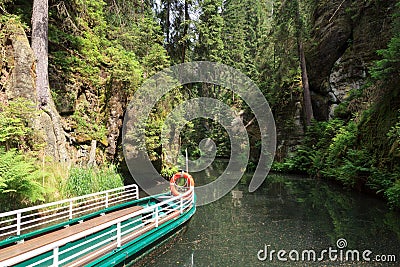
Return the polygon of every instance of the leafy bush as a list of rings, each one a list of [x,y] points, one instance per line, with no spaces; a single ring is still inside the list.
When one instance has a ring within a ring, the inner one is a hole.
[[[388,200],[389,205],[390,205],[393,207],[400,208],[400,180],[397,180],[392,186],[385,191],[385,195]]]
[[[373,190],[387,199],[389,205],[393,208],[400,208],[400,183],[397,177],[400,177],[399,158],[400,152],[400,116],[387,133],[388,140],[391,148],[388,154],[384,153],[386,158],[382,158],[374,155],[373,147],[362,146],[360,142],[360,135],[359,124],[351,120],[346,124],[343,120],[336,119],[326,122],[315,122],[308,128],[302,143],[299,147],[297,151],[287,158],[281,163],[274,163],[273,169],[278,171],[307,173],[313,176],[329,178],[335,180],[348,187],[367,188]],[[364,116],[371,116],[372,110],[366,110],[369,112],[364,112]]]
[[[274,163],[273,169],[281,171],[298,172],[307,173],[316,176],[320,176],[319,172],[325,168],[325,161],[328,154],[329,145],[331,144],[332,140],[341,127],[345,124],[342,120],[334,119],[327,122],[321,122],[313,121],[311,125],[307,129],[305,136],[295,153],[289,157],[282,163]]]
[[[179,168],[176,166],[169,167],[165,166],[164,167],[161,171],[161,175],[166,178],[169,179],[176,173],[179,171]]]
[[[357,124],[351,121],[346,124],[341,120],[336,119],[326,122],[315,122],[308,128],[303,142],[295,154],[286,159],[283,163],[275,164],[275,169],[294,172],[297,171],[307,173],[313,176],[330,178],[336,180],[349,187],[353,187],[360,178],[369,176],[373,171],[373,163],[368,150],[364,148],[358,148],[357,137],[358,131]]]
[[[275,171],[284,172],[296,172],[307,173],[313,165],[314,160],[315,158],[315,154],[314,152],[310,150],[305,148],[304,146],[300,146],[295,153],[287,158],[282,162],[274,162],[271,168]]]
[[[35,163],[33,159],[30,159],[19,153],[14,149],[6,151],[0,147],[0,209],[3,211],[15,209],[40,201],[44,201],[45,190],[39,181],[43,179],[44,175]]]
[[[397,112],[399,113],[396,124],[393,126],[387,134],[387,136],[391,145],[390,155],[391,154],[393,154],[395,156],[400,156],[400,110]]]
[[[97,111],[90,108],[89,102],[85,101],[80,101],[76,106],[75,112],[71,117],[74,121],[75,134],[85,141],[85,139],[92,140],[96,140],[103,143],[106,142],[107,132],[106,126],[101,122],[99,122]]]
[[[325,168],[320,171],[324,174],[324,176],[338,180],[347,186],[354,186],[359,175],[363,172],[368,172],[368,152],[364,150],[356,150],[357,140],[357,125],[351,121],[345,126],[341,127],[336,135],[333,139],[327,151],[327,156],[325,160]]]
[[[16,148],[26,150],[30,148],[38,148],[41,144],[41,139],[38,134],[34,132],[31,126],[36,115],[37,116],[39,111],[35,108],[35,104],[28,100],[22,98],[18,98],[15,100],[11,101],[6,104],[0,104],[0,144],[3,144],[7,149]]]
[[[355,149],[349,149],[345,154],[342,159],[340,163],[338,161],[337,165],[331,165],[327,167],[325,171],[322,171],[326,176],[334,179],[340,182],[345,186],[354,187],[358,181],[361,181],[364,177],[365,179],[372,174],[373,169],[371,165],[371,160],[369,156],[369,152],[364,149],[359,150]],[[331,164],[334,164],[335,161],[327,161]]]
[[[375,66],[371,70],[371,74],[373,78],[380,79],[396,79],[399,73],[400,61],[400,2],[398,2],[396,6],[396,10],[393,14],[393,30],[392,28],[393,36],[391,40],[390,40],[386,49],[382,49],[377,51],[380,56],[382,56],[381,60],[376,61]]]

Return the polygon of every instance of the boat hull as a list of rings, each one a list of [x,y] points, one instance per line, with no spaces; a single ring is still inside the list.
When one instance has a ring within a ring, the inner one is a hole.
[[[162,240],[169,236],[175,232],[179,229],[187,222],[188,222],[195,212],[196,209],[194,205],[192,208],[180,216],[175,219],[161,225],[157,228],[153,229],[139,239],[135,240],[99,259],[85,266],[101,267],[114,266],[119,266],[123,263],[126,263],[127,259],[130,262],[143,255],[147,253],[161,244]]]

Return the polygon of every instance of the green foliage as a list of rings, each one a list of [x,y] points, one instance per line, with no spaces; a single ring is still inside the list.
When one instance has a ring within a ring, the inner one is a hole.
[[[371,160],[369,156],[369,152],[364,149],[359,150],[353,149],[348,149],[342,159],[340,160],[337,158],[333,160],[329,161],[330,165],[326,166],[326,169],[320,171],[328,177],[335,179],[340,182],[344,185],[348,187],[356,187],[357,182],[365,180],[371,173],[373,169],[371,167]],[[341,162],[337,165],[332,165],[338,162],[339,161]]]
[[[321,122],[313,121],[310,127],[308,127],[301,145],[300,145],[295,153],[287,158],[283,163],[275,164],[278,170],[289,171],[298,171],[308,173],[316,176],[320,176],[320,170],[323,169],[324,161],[328,154],[328,151],[331,141],[339,130],[344,124],[343,120],[336,119],[325,122]]]
[[[71,17],[64,18],[62,14],[55,13],[56,20],[66,19],[71,23],[67,29],[59,29],[55,24],[50,24],[49,39],[62,47],[68,46],[74,50],[60,51],[55,51],[51,54],[54,56],[55,67],[59,67],[64,68],[86,85],[93,89],[102,90],[110,78],[115,82],[121,82],[127,91],[131,91],[135,89],[139,83],[141,72],[139,64],[134,53],[124,48],[121,43],[118,33],[113,31],[112,25],[107,25],[106,15],[104,11],[106,3],[103,1],[87,1],[75,1],[71,4],[75,17]],[[103,76],[100,72],[104,72]]]
[[[59,162],[55,162],[52,158],[48,157],[42,159],[40,163],[38,161],[37,163],[41,168],[41,172],[44,174],[42,180],[42,186],[46,189],[45,196],[45,202],[47,203],[57,201],[64,199],[64,196],[62,195],[63,185],[67,178],[68,178],[69,168],[67,165]]]
[[[224,48],[224,44],[222,40],[222,36],[224,21],[219,10],[221,9],[222,5],[222,0],[204,0],[199,3],[199,7],[201,10],[199,21],[195,23],[198,36],[198,40],[195,46],[195,60],[206,60],[216,62],[221,62],[221,58]]]
[[[209,138],[214,141],[217,150],[215,155],[220,158],[230,158],[230,143],[228,135],[225,129],[220,124],[213,120],[201,118],[196,119],[192,120],[190,124],[187,124],[183,132],[185,133],[182,137],[182,144],[183,142],[182,151],[188,149],[190,157],[201,157],[201,152],[199,146],[200,141],[206,138]]]
[[[104,1],[85,0],[64,2],[50,7],[51,17],[49,28],[50,68],[50,77],[53,93],[59,98],[72,104],[71,113],[74,113],[68,118],[72,131],[72,135],[79,144],[95,139],[107,146],[107,138],[110,122],[110,117],[115,121],[115,115],[122,115],[119,104],[124,108],[128,100],[144,80],[169,65],[169,59],[165,50],[162,45],[163,39],[161,30],[150,7],[150,3],[143,3],[136,1]],[[160,133],[157,129],[160,124],[156,117],[152,117],[152,125],[154,130],[150,135]],[[151,147],[156,148],[160,145],[156,137],[148,141]],[[156,159],[161,156],[156,153],[152,158]],[[65,83],[70,84],[66,91]]]
[[[15,1],[13,0],[0,0],[0,7],[3,11],[4,10],[6,9],[6,5],[9,4],[11,4]]]
[[[278,171],[293,172],[301,172],[309,174],[313,176],[328,178],[339,182],[346,187],[360,189],[367,188],[383,195],[387,200],[391,207],[400,207],[400,197],[399,184],[400,170],[397,166],[398,160],[398,146],[399,138],[400,120],[391,128],[387,135],[392,145],[391,155],[393,156],[392,165],[383,164],[382,162],[390,162],[375,154],[374,149],[360,144],[360,124],[353,121],[345,122],[339,119],[334,119],[327,122],[315,122],[307,129],[304,140],[295,153],[286,158],[284,162],[278,163],[274,163],[273,169]],[[365,112],[363,116],[372,116],[375,112]]]
[[[379,50],[378,54],[384,58],[376,62],[376,65],[371,74],[375,78],[379,79],[388,78],[394,74],[398,74],[399,67],[400,63],[400,37],[393,37],[389,43],[387,49]]]
[[[397,180],[392,186],[385,191],[385,195],[388,200],[389,206],[390,204],[393,208],[394,207],[400,208],[400,180]]]
[[[78,104],[76,109],[74,113],[71,117],[75,122],[75,134],[84,140],[97,140],[105,144],[107,135],[107,130],[103,122],[98,119],[99,115],[95,111],[91,109],[87,101],[83,101]]]
[[[329,146],[328,150],[328,154],[327,161],[334,163],[340,163],[347,154],[350,149],[354,148],[356,144],[357,132],[357,125],[351,120],[346,126],[339,128],[332,140],[332,142]]]
[[[261,28],[264,5],[261,1],[248,0],[244,1],[234,0],[229,1],[224,1],[223,6],[222,15],[224,22],[224,26],[222,38],[224,44],[223,59],[224,63],[241,71],[250,77],[253,81],[257,81],[258,75],[257,61],[255,59],[259,52],[258,47],[263,28]]]
[[[197,5],[190,0],[180,1],[163,0],[159,1],[155,1],[154,5],[158,5],[153,9],[158,19],[162,30],[164,32],[165,40],[162,40],[172,63],[176,64],[181,63],[187,60],[187,53],[191,51],[190,43],[194,36],[193,31],[192,22],[190,18],[190,11],[192,7]]]
[[[0,104],[0,144],[3,144],[7,149],[14,148],[18,148],[22,150],[28,150],[31,148],[36,149],[41,146],[42,141],[39,135],[33,131],[32,124],[35,117],[39,115],[39,111],[36,108],[34,103],[23,98],[19,98],[4,104]]]
[[[5,41],[6,43],[8,35],[11,33],[9,27],[7,26],[14,25],[18,25],[18,27],[21,27],[25,29],[28,29],[27,25],[22,22],[20,16],[14,14],[10,14],[6,13],[7,14],[0,14],[0,47],[2,47],[6,46]],[[4,64],[7,58],[6,56],[2,56],[1,61],[1,66]],[[5,81],[0,81],[0,84],[3,85]],[[0,8],[2,5],[0,1],[0,3]],[[5,2],[8,3],[8,1]]]
[[[371,74],[375,79],[382,80],[386,79],[390,80],[398,77],[400,68],[400,2],[398,2],[396,6],[396,11],[393,15],[393,27],[392,31],[394,36],[390,40],[386,49],[382,49],[377,51],[382,58],[381,60],[376,61],[375,66],[371,70]]]
[[[400,109],[398,112],[398,115],[397,121],[394,126],[393,125],[387,134],[391,148],[389,153],[395,157],[400,157]]]
[[[70,169],[69,177],[67,178],[66,183],[64,187],[64,192],[63,194],[68,197],[80,196],[82,195],[89,194],[94,192],[93,188],[95,183],[94,182],[95,178],[93,177],[95,176],[92,169],[86,169],[77,167]]]
[[[115,188],[123,186],[123,180],[121,176],[117,172],[115,166],[111,165],[110,166],[101,168],[99,169],[91,168],[75,167],[70,170],[69,175],[63,187],[63,193],[66,197],[70,197],[79,196]]]
[[[45,175],[39,168],[33,160],[19,153],[14,149],[7,151],[0,147],[0,206],[1,212],[19,208],[32,204],[38,201],[44,201],[45,190],[39,181],[41,181]]]
[[[327,122],[314,122],[307,130],[303,143],[292,157],[277,165],[278,170],[305,172],[314,176],[321,176],[336,180],[347,186],[351,187],[355,186],[360,177],[368,176],[372,171],[371,165],[372,165],[369,153],[366,149],[359,149],[357,145],[357,124],[352,121],[346,124],[338,118]]]
[[[270,4],[266,4],[262,9],[262,14],[260,26],[265,32],[261,33],[258,40],[258,48],[256,60],[257,66],[259,70],[258,84],[266,96],[273,110],[279,111],[282,107],[286,107],[292,98],[301,99],[299,96],[302,91],[301,76],[301,72],[299,63],[298,44],[300,36],[303,43],[307,43],[307,38],[310,31],[311,20],[311,16],[314,6],[310,1],[274,1]]]
[[[168,168],[163,168],[161,172],[161,175],[166,178],[169,179],[176,173],[180,170],[179,169],[177,166],[173,166]]]

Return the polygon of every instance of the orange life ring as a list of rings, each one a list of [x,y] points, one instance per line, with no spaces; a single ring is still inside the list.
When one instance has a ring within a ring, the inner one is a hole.
[[[186,179],[186,183],[188,187],[194,187],[194,181],[191,175],[185,172],[177,172],[179,173],[175,173],[174,175],[170,180],[170,187],[171,193],[175,196],[177,196],[181,194],[182,193],[179,193],[175,185],[175,183],[178,179],[182,178]]]

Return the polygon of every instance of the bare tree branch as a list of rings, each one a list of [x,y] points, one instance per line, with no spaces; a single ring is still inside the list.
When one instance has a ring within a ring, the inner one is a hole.
[[[330,23],[331,21],[336,14],[339,10],[343,4],[346,0],[343,0],[341,3],[330,18],[329,21]]]
[[[255,118],[254,116],[245,126],[246,129],[248,127],[254,122]]]

